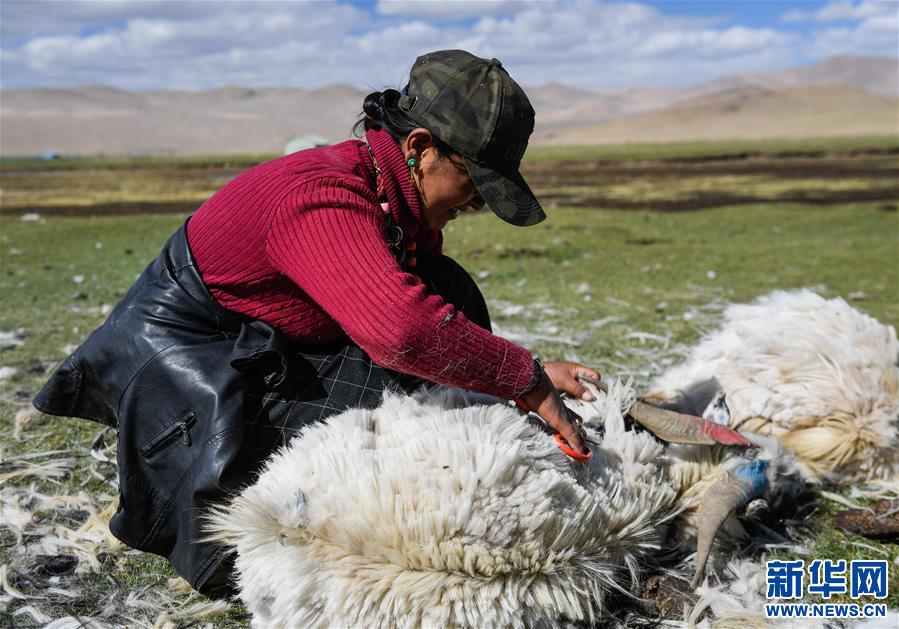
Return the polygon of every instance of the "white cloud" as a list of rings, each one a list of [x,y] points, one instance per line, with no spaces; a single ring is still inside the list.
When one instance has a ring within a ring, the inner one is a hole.
[[[387,16],[403,16],[448,21],[488,15],[507,14],[516,12],[525,4],[525,0],[458,0],[450,1],[428,0],[379,0],[376,6],[376,13]]]
[[[899,4],[890,1],[882,2],[867,1],[856,4],[849,2],[837,2],[826,5],[816,14],[815,19],[821,22],[847,21],[856,23],[846,26],[834,26],[813,32],[809,38],[809,48],[812,53],[819,56],[827,56],[839,54],[884,54],[895,56],[899,50]]]
[[[894,0],[864,0],[860,2],[844,1],[831,2],[817,11],[791,10],[780,17],[781,21],[788,22],[801,22],[814,21],[821,22],[844,21],[858,21],[873,17],[886,17],[891,19],[895,22],[899,20],[899,4]]]
[[[770,46],[781,46],[790,42],[791,36],[768,29],[750,29],[743,27],[734,27],[724,30],[705,29],[690,31],[670,31],[657,33],[647,38],[637,50],[638,53],[650,56],[682,55],[686,52],[706,58],[716,58],[722,55],[748,54]]]
[[[784,14],[779,18],[781,22],[792,23],[804,22],[812,19],[814,14],[810,12],[796,9],[794,9]]]
[[[897,13],[899,6],[892,0],[866,0],[858,3],[848,1],[834,2],[830,3],[818,11],[814,16],[817,21],[850,21],[863,20],[870,17],[876,16],[891,15],[894,20],[898,20]]]
[[[123,22],[137,17],[154,18],[164,18],[172,20],[190,19],[208,14],[213,6],[211,2],[199,2],[195,1],[175,2],[163,0],[89,0],[85,1],[63,0],[4,0],[0,5],[0,15],[2,19],[0,26],[3,41],[9,44],[25,38],[52,35],[77,35],[99,23]],[[219,3],[237,8],[239,3]]]
[[[312,87],[334,82],[377,88],[402,85],[416,56],[441,48],[465,48],[480,56],[500,58],[514,78],[527,86],[556,80],[590,89],[637,83],[692,83],[723,74],[795,65],[840,52],[891,53],[890,41],[895,39],[895,23],[877,3],[834,3],[825,7],[829,15],[852,15],[854,21],[803,35],[797,32],[729,23],[719,17],[687,18],[665,14],[665,9],[637,3],[481,0],[460,3],[450,2],[383,0],[375,8],[342,2],[211,1],[205,2],[87,1],[54,2],[3,0],[2,80],[5,87],[102,83],[133,89],[205,89],[225,85]],[[477,8],[479,17],[462,20]]]
[[[352,6],[333,2],[302,3],[290,2],[211,2],[191,3],[189,12],[183,7],[166,16],[163,10],[178,3],[145,3],[149,16],[139,12],[120,24],[113,20],[85,35],[75,33],[32,37],[17,48],[3,47],[3,83],[33,83],[32,76],[40,76],[45,84],[74,83],[109,83],[128,88],[173,87],[182,88],[202,88],[248,80],[250,85],[275,84],[308,82],[321,83],[325,72],[339,72],[343,67],[328,67],[329,46],[339,46],[349,30],[362,28],[369,20],[368,14]],[[105,3],[89,2],[88,7]]]

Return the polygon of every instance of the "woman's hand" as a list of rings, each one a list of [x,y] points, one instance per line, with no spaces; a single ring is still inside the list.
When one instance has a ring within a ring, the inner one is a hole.
[[[563,437],[573,449],[587,455],[589,451],[585,442],[586,435],[580,424],[580,417],[565,406],[548,372],[544,373],[538,386],[531,392],[522,396],[522,400],[532,412],[537,413],[549,426]],[[557,364],[568,364],[573,365],[573,363],[554,363]],[[547,363],[547,367],[553,363]],[[594,373],[590,370],[586,371]],[[570,386],[569,382],[566,386]]]
[[[543,364],[544,368],[556,389],[573,397],[587,401],[593,401],[593,395],[579,382],[578,377],[586,377],[599,380],[602,376],[595,370],[578,363],[563,361],[550,361]]]

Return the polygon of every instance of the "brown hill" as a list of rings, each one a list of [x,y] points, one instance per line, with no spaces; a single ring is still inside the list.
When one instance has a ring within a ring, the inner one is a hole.
[[[645,112],[664,109],[674,105],[714,94],[731,93],[730,100],[744,94],[751,98],[757,90],[776,91],[788,88],[820,86],[840,86],[894,97],[898,95],[899,61],[893,58],[853,56],[838,56],[805,66],[783,70],[727,76],[686,87],[667,87],[633,86],[611,91],[593,93],[580,91],[573,94],[562,86],[553,102],[545,88],[541,94],[540,107],[535,104],[538,114],[537,127],[541,139],[549,140],[557,136],[576,138],[579,134],[575,129],[626,118]],[[770,123],[765,122],[759,130],[763,138]],[[641,141],[640,133],[626,141]],[[570,133],[559,133],[565,128],[572,129]],[[837,129],[833,129],[834,134],[845,133]],[[858,116],[865,116],[864,111],[857,111]]]
[[[711,93],[725,90],[751,86],[771,88],[836,85],[851,87],[861,90],[896,97],[899,93],[899,62],[895,59],[891,58],[856,56],[835,56],[807,66],[771,72],[737,75],[725,77],[704,83],[691,91],[691,95],[697,96],[701,93]]]
[[[556,83],[527,88],[538,115],[534,143],[642,142],[658,140],[896,133],[897,59],[869,57],[836,57],[812,65],[780,71],[725,77],[690,87],[635,86],[597,93]],[[279,152],[289,137],[300,132],[315,133],[335,142],[349,137],[366,91],[339,84],[316,89],[224,87],[204,92],[174,91],[129,92],[106,86],[84,86],[68,88],[7,90],[0,93],[0,155],[24,155],[55,151],[65,154],[173,154]]]
[[[174,154],[279,152],[288,138],[299,132],[314,132],[336,142],[347,138],[360,111],[364,92],[345,86],[339,85],[309,90],[276,88],[258,89],[226,87],[204,92],[171,91],[128,92],[107,87],[8,90],[2,94],[0,151],[4,155],[34,154],[52,150],[67,154]]]
[[[727,139],[759,139],[781,137],[798,137],[895,134],[899,132],[899,99],[843,87],[794,87],[779,89],[747,87],[695,98],[666,108],[605,123],[547,132],[540,137],[544,143],[561,144],[592,144]]]

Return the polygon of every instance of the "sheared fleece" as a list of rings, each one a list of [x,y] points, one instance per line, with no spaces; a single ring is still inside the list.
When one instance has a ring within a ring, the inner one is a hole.
[[[202,205],[188,223],[188,240],[204,280],[214,297],[226,309],[264,321],[305,346],[321,346],[347,335],[381,366],[435,381],[513,400],[526,389],[532,375],[532,356],[527,350],[480,328],[440,297],[431,294],[397,263],[385,241],[386,215],[376,199],[376,171],[365,143],[353,140],[332,146],[297,152],[260,165],[236,177]],[[366,136],[382,173],[390,213],[422,253],[442,250],[442,234],[425,226],[417,193],[398,145],[385,131],[370,131]]]

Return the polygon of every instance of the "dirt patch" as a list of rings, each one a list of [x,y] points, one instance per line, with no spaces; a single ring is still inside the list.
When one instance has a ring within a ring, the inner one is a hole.
[[[636,237],[634,238],[628,238],[625,242],[630,245],[649,246],[659,244],[669,244],[674,241],[670,239],[648,238],[644,238]]]
[[[595,196],[581,196],[561,194],[543,195],[537,194],[542,203],[568,207],[613,209],[620,210],[645,210],[665,212],[675,212],[699,210],[736,205],[782,203],[808,204],[821,206],[870,201],[886,201],[899,197],[899,187],[850,191],[840,190],[817,193],[799,192],[781,195],[774,198],[712,192],[701,192],[686,198],[667,200],[631,200],[613,197]]]
[[[527,165],[523,172],[543,205],[626,210],[687,211],[746,204],[789,203],[825,205],[878,201],[893,203],[899,198],[899,161],[891,158],[897,152],[889,150],[853,153],[810,155],[806,153],[760,157],[749,154],[724,158],[685,159],[636,162],[571,162]]]
[[[688,581],[673,576],[663,575],[653,575],[645,582],[642,597],[645,610],[649,616],[663,620],[679,620],[683,618],[685,607],[695,605],[698,599]]]
[[[526,164],[521,170],[544,206],[678,212],[746,204],[791,203],[821,205],[833,205],[860,202],[881,202],[883,211],[894,211],[899,197],[899,150],[892,149],[838,152],[798,152],[773,155],[746,153],[710,157],[660,159],[652,161],[593,161]],[[155,164],[152,168],[128,170],[129,197],[116,202],[116,186],[123,183],[121,172],[110,179],[109,171],[84,171],[97,179],[85,184],[87,191],[113,190],[99,198],[80,198],[63,172],[57,177],[51,171],[0,172],[5,196],[0,213],[7,215],[34,213],[51,216],[78,216],[120,214],[188,213],[194,211],[210,193],[210,180],[222,185],[235,175],[234,169],[164,169]],[[153,200],[154,186],[166,189],[175,184],[185,200]],[[57,190],[81,203],[68,205],[58,201],[44,203],[43,191]]]
[[[501,259],[544,258],[549,256],[548,250],[544,247],[522,247],[518,248],[510,248],[504,249],[497,254],[497,257]]]
[[[834,517],[834,523],[837,528],[864,536],[869,538],[891,543],[899,543],[899,500],[891,500],[883,499],[876,502],[871,509],[853,509],[840,511]]]
[[[560,183],[575,185],[581,182],[595,182],[598,178],[627,179],[637,177],[668,178],[681,177],[700,177],[734,175],[761,175],[775,177],[804,178],[869,178],[895,180],[899,177],[899,160],[885,158],[899,154],[891,150],[828,155],[824,154],[816,157],[803,154],[793,157],[788,155],[740,158],[736,156],[726,156],[711,158],[682,158],[652,161],[618,162],[571,162],[527,164],[521,168],[530,183]]]

